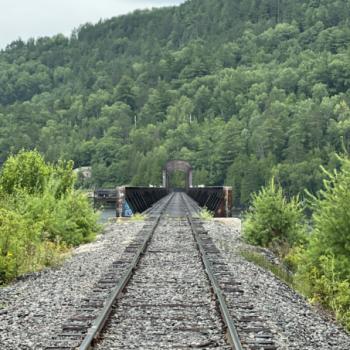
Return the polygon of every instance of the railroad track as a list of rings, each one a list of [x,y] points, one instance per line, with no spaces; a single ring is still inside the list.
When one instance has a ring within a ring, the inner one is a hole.
[[[264,323],[254,311],[254,306],[250,303],[240,303],[239,298],[242,293],[239,282],[235,281],[220,253],[203,227],[199,219],[194,218],[199,208],[189,197],[181,193],[176,193],[166,197],[148,212],[149,220],[134,240],[126,249],[120,260],[114,262],[110,268],[97,283],[90,294],[77,309],[75,315],[69,319],[45,350],[92,349],[189,349],[193,348],[212,349],[227,349],[276,350],[273,340],[273,336]]]

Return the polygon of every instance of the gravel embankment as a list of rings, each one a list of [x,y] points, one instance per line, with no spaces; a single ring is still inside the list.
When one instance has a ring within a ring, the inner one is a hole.
[[[275,335],[276,344],[279,350],[345,350],[350,349],[350,335],[334,322],[320,314],[318,310],[310,305],[305,299],[278,279],[271,273],[247,261],[239,255],[239,250],[248,246],[242,242],[240,231],[240,222],[236,220],[226,220],[226,224],[215,221],[206,222],[205,227],[224,256],[235,275],[237,280],[242,283],[242,288],[247,299],[255,300],[254,305]]]
[[[38,273],[32,274],[4,288],[0,288],[0,349],[8,350],[33,349],[37,350],[42,349],[52,335],[61,329],[62,323],[70,316],[74,314],[75,307],[81,303],[81,299],[86,296],[107,267],[115,260],[119,258],[128,244],[143,226],[144,222],[129,222],[125,224],[110,224],[105,230],[105,234],[101,235],[95,242],[81,246],[73,251],[72,257],[68,259],[58,268],[48,269]]]

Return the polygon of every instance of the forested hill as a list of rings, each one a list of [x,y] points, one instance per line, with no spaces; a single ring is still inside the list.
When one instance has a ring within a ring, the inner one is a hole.
[[[23,148],[38,148],[50,162],[60,158],[73,159],[76,166],[93,166],[93,184],[104,186],[131,183],[137,185],[160,184],[161,168],[167,159],[186,159],[195,167],[195,183],[233,185],[237,199],[246,204],[250,195],[274,173],[290,193],[298,193],[307,188],[314,192],[320,187],[322,175],[319,166],[334,167],[336,163],[335,151],[342,151],[342,142],[350,149],[350,2],[345,0],[191,0],[178,7],[141,11],[92,25],[87,23],[72,33],[70,39],[60,35],[50,38],[14,42],[0,53],[0,158],[2,162],[9,154]]]

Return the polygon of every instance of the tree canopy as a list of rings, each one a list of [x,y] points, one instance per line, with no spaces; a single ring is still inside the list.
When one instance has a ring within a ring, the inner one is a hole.
[[[189,161],[198,173],[194,178],[196,184],[219,185],[225,184],[234,186],[236,204],[247,204],[251,193],[257,190],[273,175],[291,196],[306,188],[314,194],[322,185],[320,166],[333,167],[337,162],[335,152],[341,151],[342,141],[350,149],[350,31],[349,27],[350,3],[345,0],[291,1],[269,0],[191,0],[178,7],[141,11],[93,24],[84,24],[67,38],[62,35],[26,41],[17,40],[0,52],[0,162],[21,149],[38,149],[49,162],[72,158],[77,166],[91,166],[95,186],[115,186],[121,184],[145,185],[161,183],[161,172],[157,171],[167,159],[183,159]]]

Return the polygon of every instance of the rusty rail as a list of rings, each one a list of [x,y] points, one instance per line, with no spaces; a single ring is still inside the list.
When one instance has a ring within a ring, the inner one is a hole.
[[[91,349],[93,343],[100,333],[104,327],[112,310],[112,306],[123,291],[128,282],[132,276],[135,269],[140,259],[141,255],[145,252],[146,248],[154,233],[158,225],[163,212],[165,211],[168,205],[171,200],[173,195],[171,195],[166,201],[160,213],[156,219],[154,224],[149,232],[145,238],[142,244],[137,251],[129,267],[112,291],[98,318],[94,322],[92,326],[89,329],[83,341],[79,347],[79,350],[87,350]]]
[[[227,328],[227,333],[228,339],[232,346],[234,350],[243,350],[234,322],[230,314],[224,297],[221,291],[221,289],[217,281],[213,272],[212,265],[207,256],[204,246],[197,230],[190,215],[187,215],[187,219],[191,228],[193,236],[196,242],[197,247],[200,253],[201,258],[207,275],[210,282],[218,304],[224,322]],[[183,198],[183,201],[189,213],[189,208],[190,204]]]

